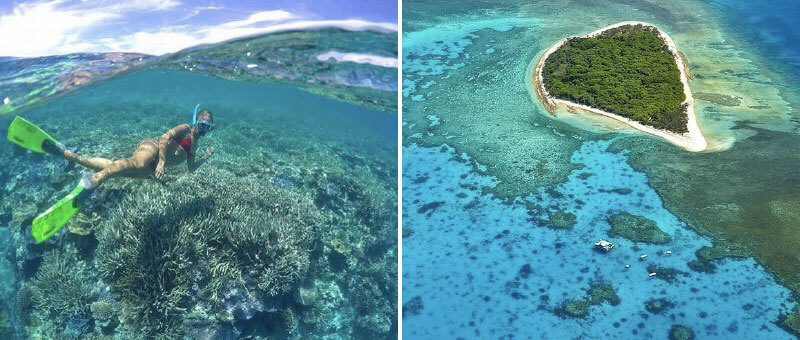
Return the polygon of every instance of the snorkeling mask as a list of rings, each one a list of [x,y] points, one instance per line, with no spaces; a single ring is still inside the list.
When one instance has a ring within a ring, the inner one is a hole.
[[[192,125],[193,127],[197,127],[197,130],[201,137],[205,135],[205,134],[214,130],[214,124],[207,120],[203,120],[197,121],[198,110],[201,104],[197,104],[194,110]]]

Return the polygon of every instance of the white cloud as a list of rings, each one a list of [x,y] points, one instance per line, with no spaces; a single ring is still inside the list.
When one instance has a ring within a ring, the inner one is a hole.
[[[171,9],[181,5],[181,2],[174,0],[135,0],[133,1],[119,1],[121,2],[114,1],[114,3],[108,6],[101,6],[100,9],[115,12],[144,11],[163,11]]]
[[[25,2],[14,5],[12,13],[0,16],[0,55],[7,56],[35,56],[90,51],[101,46],[96,43],[84,40],[83,34],[87,31],[111,20],[120,18],[124,13],[136,11],[166,11],[182,4],[175,0],[140,0],[124,2],[114,1],[98,1],[72,4],[68,4],[66,0],[52,0],[37,2]]]
[[[224,9],[224,7],[220,6],[215,6],[211,5],[213,6],[197,7],[188,14],[181,19],[181,20],[185,20],[193,17],[199,14],[204,11],[219,10]]]
[[[273,10],[269,11],[262,11],[251,14],[247,19],[235,21],[227,22],[220,25],[220,26],[233,28],[238,27],[242,27],[252,25],[257,23],[277,21],[290,19],[296,17],[292,13],[282,10]]]
[[[22,57],[84,52],[137,52],[158,55],[173,52],[200,44],[211,44],[242,37],[289,30],[334,27],[351,30],[373,29],[383,31],[397,31],[397,25],[392,23],[376,23],[357,19],[345,20],[322,20],[310,21],[285,10],[272,10],[255,12],[242,19],[234,20],[211,26],[182,25],[153,28],[116,37],[113,32],[104,32],[100,37],[88,38],[86,33],[90,30],[96,31],[112,20],[124,19],[127,12],[170,11],[182,4],[176,0],[140,0],[125,2],[114,0],[97,0],[68,5],[66,0],[51,0],[49,1],[20,3],[14,6],[12,13],[0,16],[0,56],[18,56]],[[201,11],[222,9],[216,6],[196,7],[185,19],[195,15]]]
[[[35,3],[22,3],[15,6],[11,15],[0,16],[0,55],[29,56],[63,53],[69,51],[69,47],[74,47],[80,32],[101,22],[117,17],[116,14],[101,11],[95,12],[87,12],[55,9],[63,0],[54,0],[54,1]]]

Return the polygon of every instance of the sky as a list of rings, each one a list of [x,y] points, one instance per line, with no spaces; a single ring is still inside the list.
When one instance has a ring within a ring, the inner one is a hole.
[[[397,30],[397,0],[239,0],[223,1],[161,0],[50,0],[16,1],[0,0],[0,56],[30,57],[81,52],[136,52],[157,55],[169,53],[200,44],[215,43],[239,37],[297,28],[331,26],[352,29],[372,28],[393,31]]]

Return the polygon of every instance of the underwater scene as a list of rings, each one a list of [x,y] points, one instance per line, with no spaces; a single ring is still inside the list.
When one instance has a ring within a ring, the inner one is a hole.
[[[793,1],[638,0],[588,1],[473,1],[457,6],[445,1],[403,1],[402,150],[402,335],[406,339],[794,339],[800,335],[800,148],[800,32],[795,28],[800,17],[800,3]],[[693,76],[688,82],[700,131],[710,140],[707,151],[691,152],[652,135],[618,125],[554,118],[533,90],[531,75],[537,60],[553,45],[566,37],[586,35],[601,28],[628,21],[649,23],[670,36]]]
[[[14,116],[26,119],[79,156],[123,159],[172,127],[193,122],[193,111],[200,127],[207,111],[213,112],[213,130],[196,140],[196,171],[189,173],[184,165],[166,169],[160,180],[112,177],[81,198],[79,212],[62,228],[40,244],[30,235],[33,220],[87,179],[80,174],[87,169],[56,155],[36,153],[4,140],[0,147],[0,339],[393,339],[397,333],[397,207],[397,32],[378,27],[357,30],[326,27],[286,31],[193,48],[161,57],[132,53],[86,53],[30,58],[0,57],[0,97],[6,98],[0,110],[0,131],[5,137]]]

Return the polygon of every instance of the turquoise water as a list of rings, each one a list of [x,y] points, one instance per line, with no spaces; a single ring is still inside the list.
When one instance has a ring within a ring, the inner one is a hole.
[[[138,142],[146,138],[156,138],[175,125],[189,122],[196,103],[214,113],[216,129],[199,141],[198,152],[213,144],[215,154],[193,174],[181,166],[167,169],[164,181],[112,178],[97,189],[78,215],[65,228],[41,245],[34,244],[29,232],[31,220],[75,186],[83,169],[55,157],[32,154],[10,143],[0,143],[0,278],[0,338],[83,339],[268,339],[391,339],[397,334],[397,115],[390,109],[379,110],[382,98],[368,103],[360,100],[376,89],[361,90],[343,84],[330,91],[351,96],[319,96],[331,83],[299,86],[290,80],[248,77],[244,79],[151,65],[41,99],[17,113],[36,124],[77,153],[114,159],[129,156]],[[374,66],[351,63],[340,68],[375,74]],[[224,50],[236,48],[222,44],[213,53],[224,57]],[[303,70],[298,64],[293,72],[304,75]],[[0,88],[13,88],[6,82]]]
[[[627,165],[626,154],[608,152],[609,141],[591,141],[583,144],[570,161],[584,166],[570,175],[567,182],[543,189],[515,202],[505,203],[475,189],[496,184],[496,179],[475,173],[453,151],[409,146],[404,149],[403,225],[413,233],[404,238],[403,285],[404,315],[403,336],[410,339],[461,338],[628,339],[667,339],[671,325],[682,325],[692,329],[697,339],[790,339],[794,337],[771,322],[794,307],[791,290],[777,284],[772,276],[752,258],[719,260],[713,273],[694,272],[687,264],[695,258],[695,251],[711,244],[710,240],[697,234],[667,210],[656,192],[648,185],[646,176]],[[626,212],[651,219],[673,239],[667,245],[650,245],[608,235],[608,217],[618,212]],[[590,307],[587,318],[571,318],[558,313],[566,301],[583,300],[592,286],[607,284],[614,288],[621,302],[616,305],[605,303]],[[541,218],[546,219],[547,211],[565,211],[576,216],[575,226],[568,231],[551,229],[541,222],[532,221],[524,202],[532,202],[542,207]],[[650,299],[665,299],[675,306],[659,313],[647,311],[644,306]],[[600,238],[614,243],[615,248],[607,254],[596,251],[593,246]],[[680,271],[673,280],[666,278],[668,269]],[[657,276],[649,277],[651,264],[665,269],[655,270]]]
[[[691,332],[696,339],[789,339],[798,337],[788,326],[796,310],[796,293],[800,285],[797,226],[800,208],[798,102],[800,90],[791,46],[797,30],[781,29],[796,20],[793,2],[773,2],[621,1],[571,1],[479,2],[457,7],[441,2],[404,2],[403,147],[403,335],[410,339],[450,338],[647,339],[681,338]],[[694,101],[702,131],[721,152],[689,153],[651,136],[552,119],[531,94],[528,84],[531,63],[555,41],[626,20],[646,21],[669,34],[687,58],[695,78],[688,83],[693,92],[707,98]],[[623,211],[652,220],[672,240],[661,245],[631,240],[611,232],[610,217]],[[594,250],[593,244],[602,238],[616,245],[608,254]],[[777,39],[757,44],[766,31]],[[741,22],[762,23],[768,27],[742,27]]]

